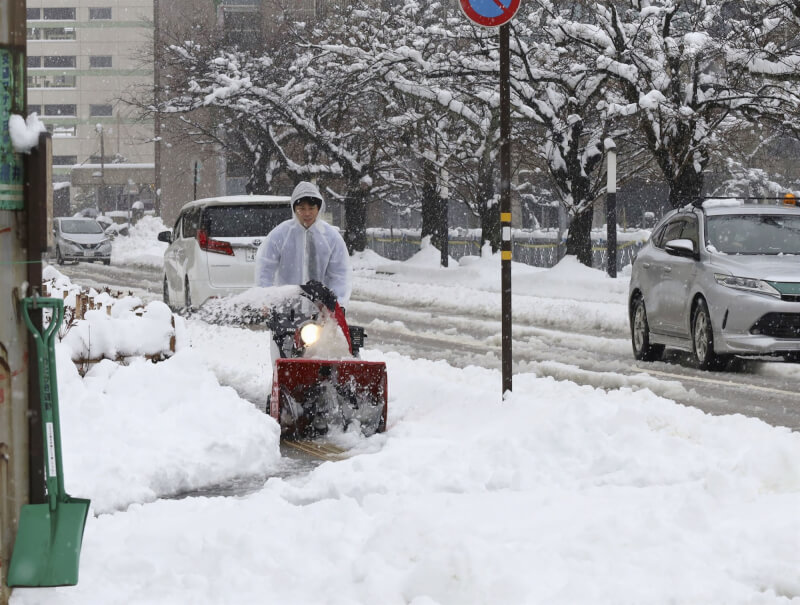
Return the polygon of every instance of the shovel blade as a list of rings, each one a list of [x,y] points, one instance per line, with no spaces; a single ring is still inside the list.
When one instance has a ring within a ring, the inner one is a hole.
[[[90,500],[69,497],[58,503],[55,510],[51,511],[48,504],[24,505],[21,510],[16,538],[8,572],[7,585],[11,587],[18,586],[36,587],[69,586],[78,584],[79,561],[85,524],[88,513]]]
[[[274,377],[270,413],[280,423],[283,435],[296,437],[323,434],[331,426],[347,427],[354,422],[358,422],[364,435],[369,435],[385,430],[388,398],[386,366],[383,362],[370,362],[358,360],[292,359],[277,359]]]

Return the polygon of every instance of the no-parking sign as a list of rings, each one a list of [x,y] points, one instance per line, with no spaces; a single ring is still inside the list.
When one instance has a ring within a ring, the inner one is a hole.
[[[511,20],[520,6],[521,0],[460,0],[460,4],[463,11],[468,18],[477,24],[486,27],[495,27],[503,25]]]

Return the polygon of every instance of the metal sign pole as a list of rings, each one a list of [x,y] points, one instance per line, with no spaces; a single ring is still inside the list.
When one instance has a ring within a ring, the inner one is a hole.
[[[509,51],[510,25],[506,23],[500,27],[500,153],[500,183],[501,187],[500,210],[502,236],[501,247],[501,261],[502,353],[502,392],[512,391],[512,348],[511,329],[512,325],[511,292],[511,262],[512,256],[510,183],[511,177],[510,140],[511,136],[510,113],[510,64]]]
[[[500,204],[501,248],[501,350],[502,394],[512,390],[511,289],[511,265],[512,253],[511,230],[512,221],[510,191],[511,171],[510,147],[511,141],[510,96],[510,22],[520,6],[522,0],[495,0],[491,3],[480,0],[460,0],[462,11],[472,22],[485,27],[499,27],[500,111]]]

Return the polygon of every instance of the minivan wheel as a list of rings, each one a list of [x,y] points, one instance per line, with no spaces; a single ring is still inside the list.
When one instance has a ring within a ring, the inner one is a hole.
[[[188,277],[185,280],[184,292],[185,298],[185,302],[184,304],[185,308],[190,309],[192,306],[190,287]]]
[[[631,333],[632,345],[634,356],[637,360],[646,361],[652,361],[660,359],[663,355],[664,349],[664,345],[652,344],[650,342],[649,328],[644,300],[641,296],[637,296],[634,300],[632,305],[631,320]]]
[[[714,350],[713,332],[710,315],[706,302],[701,298],[695,307],[692,318],[692,338],[693,352],[698,368],[702,370],[712,370],[722,368],[727,362],[728,356],[720,355],[716,354]]]

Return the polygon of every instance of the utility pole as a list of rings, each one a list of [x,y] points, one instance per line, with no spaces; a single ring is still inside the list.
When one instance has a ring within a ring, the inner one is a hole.
[[[161,8],[159,0],[153,0],[153,32],[154,84],[153,101],[156,109],[154,114],[154,209],[156,216],[162,216],[161,199],[161,138],[162,134],[160,109],[159,105],[160,99],[161,74],[160,17]]]
[[[102,123],[96,123],[96,130],[100,137],[100,184],[98,191],[96,202],[97,210],[102,213],[107,212],[106,203],[104,171],[104,132]]]
[[[27,216],[24,198],[25,175],[22,156],[14,151],[10,138],[9,119],[12,114],[26,115],[26,0],[1,0],[0,5],[0,605],[7,605],[11,593],[5,581],[16,532],[20,507],[29,502],[29,428],[28,424],[29,388],[29,343],[27,331],[21,314],[20,299],[28,293],[21,290],[28,281]]]
[[[604,145],[607,155],[607,177],[606,200],[607,247],[607,272],[610,277],[617,278],[617,223],[616,200],[616,165],[617,161],[616,154],[616,146],[612,138],[606,138]]]

